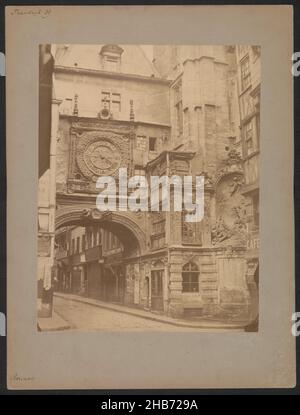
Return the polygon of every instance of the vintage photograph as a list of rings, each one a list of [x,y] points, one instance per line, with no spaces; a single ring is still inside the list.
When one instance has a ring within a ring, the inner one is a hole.
[[[144,45],[120,44],[41,44],[39,48],[39,153],[37,264],[37,330],[42,331],[68,330],[155,331],[242,331],[257,332],[259,328],[259,184],[261,51],[259,45]]]

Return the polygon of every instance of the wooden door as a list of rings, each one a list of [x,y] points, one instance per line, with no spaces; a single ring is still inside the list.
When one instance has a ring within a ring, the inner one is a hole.
[[[151,308],[158,311],[163,310],[163,270],[155,270],[151,272]]]

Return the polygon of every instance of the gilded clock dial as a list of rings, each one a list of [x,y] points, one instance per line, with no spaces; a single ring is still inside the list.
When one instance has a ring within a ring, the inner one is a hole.
[[[88,168],[95,174],[101,175],[105,174],[108,175],[113,173],[119,168],[121,161],[121,156],[118,147],[109,141],[105,140],[102,140],[91,143],[86,149],[84,153],[84,160]]]

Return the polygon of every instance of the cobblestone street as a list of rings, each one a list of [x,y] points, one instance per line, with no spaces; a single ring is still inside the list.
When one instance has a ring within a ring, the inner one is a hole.
[[[153,321],[140,317],[133,316],[110,310],[61,298],[57,297],[54,297],[54,310],[71,325],[71,329],[84,330],[98,330],[139,331],[139,330],[146,331],[183,331],[196,332],[194,328],[177,327],[170,324]],[[207,331],[200,329],[196,329],[198,331]]]

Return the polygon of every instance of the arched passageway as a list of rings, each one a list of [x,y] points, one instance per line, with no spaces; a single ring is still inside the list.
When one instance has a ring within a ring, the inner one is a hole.
[[[56,288],[59,291],[83,295],[113,302],[124,302],[126,279],[126,261],[142,254],[146,245],[144,233],[136,223],[128,216],[117,213],[101,213],[93,209],[87,208],[77,209],[79,208],[66,207],[57,211],[56,220],[56,236],[55,240],[56,248],[55,256]]]
[[[126,256],[131,256],[136,252],[137,256],[141,254],[146,250],[146,237],[144,232],[136,222],[130,218],[128,214],[120,212],[100,212],[96,209],[91,208],[87,206],[80,207],[67,207],[61,208],[57,211],[55,221],[57,230],[65,226],[86,226],[98,224],[104,229],[116,235],[120,241],[124,244],[125,252]]]

